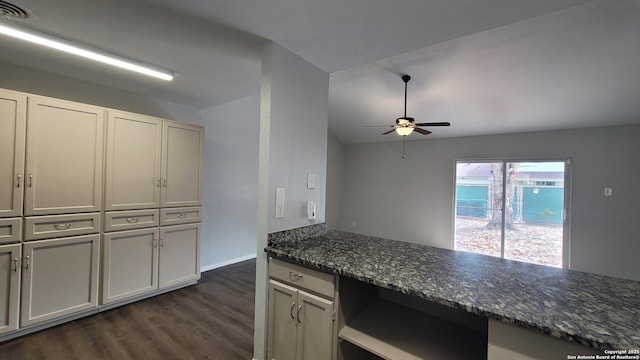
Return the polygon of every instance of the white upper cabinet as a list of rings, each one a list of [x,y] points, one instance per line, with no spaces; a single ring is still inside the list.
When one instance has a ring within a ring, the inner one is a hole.
[[[26,95],[19,93],[0,89],[0,217],[10,217],[21,216],[22,212],[23,189],[24,183],[24,174],[23,170],[24,166],[26,117]]]
[[[29,97],[28,108],[26,169],[25,174],[25,215],[36,215],[100,211],[102,203],[103,156],[104,142],[104,112],[103,108],[44,97]]]
[[[106,164],[105,171],[105,210],[109,211],[114,210],[156,208],[160,206],[160,178],[162,135],[163,119],[113,110],[109,110],[107,124]]]
[[[204,140],[204,127],[165,120],[163,129],[161,203],[161,207],[171,207],[198,206],[202,204],[202,179]]]

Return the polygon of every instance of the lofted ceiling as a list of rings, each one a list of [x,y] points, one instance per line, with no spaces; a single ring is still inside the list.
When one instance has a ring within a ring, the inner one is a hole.
[[[381,138],[379,129],[363,126],[390,124],[402,114],[403,88],[400,74],[410,73],[408,114],[419,122],[451,121],[451,128],[436,128],[430,137],[455,136],[639,123],[640,119],[640,75],[634,60],[640,56],[640,2],[636,0],[454,0],[235,0],[113,0],[102,2],[79,0],[9,0],[30,10],[35,17],[17,24],[88,44],[123,56],[173,70],[177,78],[171,83],[142,78],[0,37],[0,87],[3,62],[93,82],[200,109],[259,93],[260,81],[260,47],[267,40],[274,41],[330,73],[330,130],[345,143],[399,140],[394,133]],[[424,138],[416,134],[411,139]]]

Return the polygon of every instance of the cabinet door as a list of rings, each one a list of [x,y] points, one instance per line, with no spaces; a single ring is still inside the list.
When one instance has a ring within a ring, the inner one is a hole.
[[[97,307],[99,246],[100,234],[36,241],[23,244],[21,311],[21,326],[31,325]]]
[[[0,246],[0,335],[9,332],[18,328],[19,305],[20,267],[19,263],[21,256],[22,244],[14,244],[12,245],[4,245]]]
[[[26,96],[19,93],[4,90],[0,90],[0,217],[7,217],[20,216],[22,213],[22,208],[24,177],[23,166],[24,168],[26,118]]]
[[[162,134],[162,119],[112,110],[108,110],[105,179],[105,210],[141,209],[159,207],[160,199],[160,177]]]
[[[158,286],[158,250],[159,228],[132,230],[112,233],[103,235],[102,287],[102,305],[156,290]]]
[[[27,136],[25,211],[26,215],[35,215],[100,211],[102,198],[104,114],[103,108],[42,97],[29,97],[28,103]]]
[[[297,325],[296,314],[299,306],[297,302],[298,290],[292,287],[270,279],[268,305],[269,303],[268,324],[268,340],[267,351],[269,360],[292,360],[296,358],[296,329]]]
[[[163,227],[160,228],[160,240],[159,244],[160,248],[159,271],[159,287],[163,288],[190,281],[200,279],[200,241],[201,225],[199,224],[192,224]]]
[[[202,179],[202,167],[204,144],[204,129],[199,126],[191,125],[165,120],[163,130],[161,207],[196,206],[201,205],[202,201],[201,185]]]
[[[333,314],[334,302],[299,290],[298,298],[298,302],[301,308],[297,315],[298,320],[297,341],[297,360],[331,360],[333,353]]]

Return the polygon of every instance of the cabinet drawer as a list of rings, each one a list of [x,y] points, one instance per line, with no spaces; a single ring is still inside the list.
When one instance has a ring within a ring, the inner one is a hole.
[[[79,235],[97,233],[100,231],[100,213],[89,213],[65,215],[35,216],[25,218],[25,232],[24,241],[32,240]]]
[[[182,207],[180,208],[169,208],[160,210],[160,225],[162,226],[178,224],[200,222],[202,218],[201,207]]]
[[[123,211],[105,212],[104,231],[107,232],[134,229],[159,226],[159,209],[149,209],[145,210]]]
[[[286,262],[271,258],[269,265],[269,275],[273,278],[295,286],[299,288],[305,289],[330,298],[334,298],[335,286],[334,275],[318,271]]]
[[[0,219],[0,244],[12,243],[13,242],[18,242],[21,240],[22,226],[22,218],[7,218],[5,219]]]

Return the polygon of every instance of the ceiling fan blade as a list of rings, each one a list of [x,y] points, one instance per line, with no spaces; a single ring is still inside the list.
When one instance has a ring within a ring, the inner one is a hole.
[[[381,134],[381,135],[385,135],[391,133],[395,131],[395,129],[391,129],[393,130],[390,130]]]
[[[427,130],[416,127],[415,126],[414,131],[415,131],[424,135],[428,135],[432,133],[432,132]]]
[[[417,123],[414,125],[419,126],[448,126],[452,125],[448,122],[429,122],[427,123]]]
[[[394,127],[397,125],[364,125],[364,127]]]

